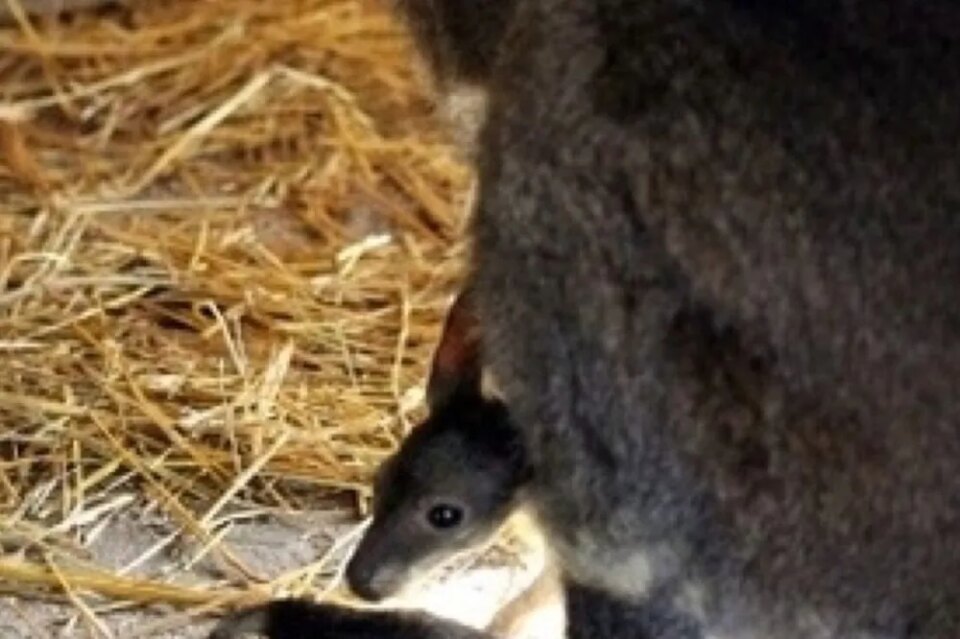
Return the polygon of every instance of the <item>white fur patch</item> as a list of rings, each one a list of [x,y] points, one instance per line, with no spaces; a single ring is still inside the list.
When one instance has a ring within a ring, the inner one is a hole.
[[[580,535],[578,541],[572,546],[562,543],[553,543],[554,549],[561,559],[561,563],[566,570],[576,581],[604,589],[614,594],[626,597],[642,596],[648,592],[654,579],[653,563],[651,554],[645,550],[621,551],[610,552],[608,549],[600,547],[590,539],[588,534]]]
[[[488,108],[488,94],[486,90],[477,86],[465,85],[458,85],[446,91],[440,100],[440,111],[442,116],[452,128],[454,139],[466,156],[473,157],[477,144],[479,133],[486,120]]]
[[[676,597],[674,603],[678,610],[690,616],[701,624],[705,623],[706,617],[705,593],[702,586],[692,582],[687,582],[682,587]]]
[[[492,373],[488,368],[484,368],[481,372],[481,393],[484,398],[490,399],[494,399],[503,401],[505,398],[500,386],[497,383],[496,379]]]

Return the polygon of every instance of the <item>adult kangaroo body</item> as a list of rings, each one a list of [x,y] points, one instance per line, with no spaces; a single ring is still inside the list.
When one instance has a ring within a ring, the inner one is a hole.
[[[476,154],[479,176],[471,285],[488,364],[524,433],[535,472],[530,496],[570,584],[570,637],[674,636],[693,621],[704,636],[749,638],[951,638],[960,636],[960,122],[960,2],[896,0],[506,0],[498,2],[407,0],[401,4],[444,89],[470,84],[485,96]],[[372,615],[312,607],[313,636],[336,636],[337,614],[371,623],[380,637],[468,637],[468,631],[427,619],[407,627],[399,615]]]

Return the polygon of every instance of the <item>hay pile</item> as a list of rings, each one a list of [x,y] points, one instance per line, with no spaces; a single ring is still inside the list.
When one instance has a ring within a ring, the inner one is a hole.
[[[231,513],[268,508],[309,508],[324,496],[365,494],[370,470],[390,451],[421,405],[423,371],[461,265],[458,242],[461,202],[470,177],[439,132],[431,130],[430,104],[412,69],[409,43],[382,5],[362,0],[153,0],[55,19],[25,19],[16,0],[2,0],[18,23],[0,28],[0,586],[18,594],[64,593],[89,616],[84,593],[124,601],[211,604],[263,592],[221,541]],[[150,509],[172,522],[192,554],[215,556],[233,583],[188,584],[113,574],[86,561],[83,545],[111,518],[128,510]]]

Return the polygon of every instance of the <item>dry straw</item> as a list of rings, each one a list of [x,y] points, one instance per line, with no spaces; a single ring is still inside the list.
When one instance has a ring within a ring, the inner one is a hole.
[[[221,538],[230,513],[240,509],[308,507],[324,495],[363,495],[371,469],[392,448],[420,405],[420,384],[442,312],[459,275],[460,204],[470,176],[430,124],[430,106],[412,70],[409,44],[382,5],[358,0],[149,0],[56,18],[27,16],[19,0],[0,0],[7,20],[0,33],[0,587],[23,594],[67,596],[96,627],[87,599],[208,606],[265,593]],[[84,544],[108,518],[133,507],[152,509],[179,527],[178,539],[215,559],[237,587],[155,581],[110,573],[86,561]]]

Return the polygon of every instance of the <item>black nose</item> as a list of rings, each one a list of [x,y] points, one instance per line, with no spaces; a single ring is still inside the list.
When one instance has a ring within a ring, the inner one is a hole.
[[[345,574],[346,582],[351,591],[357,596],[368,602],[378,602],[389,596],[389,589],[384,579],[380,578],[376,569],[370,565],[366,565],[362,562],[352,561],[348,564]]]

